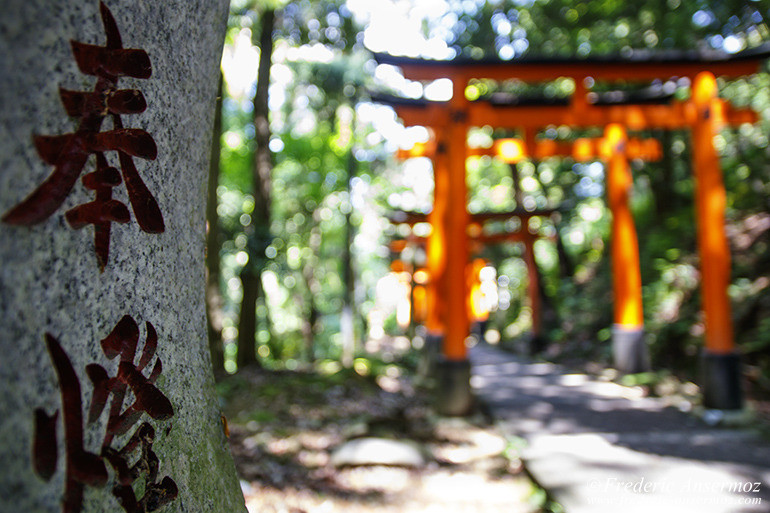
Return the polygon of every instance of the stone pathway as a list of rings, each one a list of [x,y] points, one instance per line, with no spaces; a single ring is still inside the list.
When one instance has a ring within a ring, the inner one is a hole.
[[[653,507],[659,511],[731,513],[770,512],[770,444],[751,431],[712,427],[693,415],[667,405],[663,400],[641,396],[636,389],[598,380],[586,375],[570,373],[557,365],[532,362],[481,343],[470,352],[473,369],[472,385],[476,394],[489,406],[501,429],[509,435],[525,438],[526,446],[522,456],[527,471],[568,513],[637,512],[649,513]]]

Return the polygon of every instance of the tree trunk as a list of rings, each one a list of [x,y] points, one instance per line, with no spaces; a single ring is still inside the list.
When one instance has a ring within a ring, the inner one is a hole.
[[[546,341],[544,331],[554,325],[557,321],[557,314],[551,298],[546,294],[543,279],[534,257],[534,243],[526,244],[524,255],[525,261],[528,261],[528,268],[533,285],[531,292],[533,296],[532,301],[537,303],[539,307],[533,310],[533,315],[539,315],[538,319],[533,318],[533,330],[535,337],[533,341],[533,349],[537,352],[545,348],[541,345]],[[523,208],[524,195],[520,183],[520,175],[516,164],[510,164],[513,182],[514,195],[516,203],[516,208]],[[558,230],[555,230],[556,236],[556,246],[559,257],[560,269],[566,274],[571,276],[571,269]],[[547,196],[547,191],[539,176],[537,170],[533,175]],[[522,221],[522,230],[528,230],[528,221]]]
[[[355,354],[354,311],[354,292],[355,288],[354,273],[352,258],[353,228],[351,220],[352,208],[352,197],[351,181],[356,172],[356,162],[352,143],[347,164],[347,180],[348,206],[345,216],[345,238],[342,261],[342,273],[344,284],[343,306],[340,321],[342,340],[342,364],[346,367],[352,367]]]
[[[306,274],[312,274],[313,270],[311,266],[307,266],[302,273],[306,283],[306,291],[305,296],[302,300],[306,314],[301,328],[304,345],[304,357],[306,362],[312,365],[315,360],[314,342],[317,330],[318,314],[318,310],[315,303],[314,295],[310,288],[309,278]]]
[[[220,73],[219,88],[215,113],[212,140],[212,151],[209,170],[206,218],[207,223],[206,246],[206,302],[208,335],[209,347],[215,376],[221,373],[224,367],[224,353],[221,336],[222,328],[222,312],[223,300],[220,289],[220,265],[219,250],[220,250],[217,189],[219,180],[220,143],[222,128],[222,102],[223,80]]]
[[[662,154],[662,158],[659,164],[659,172],[650,174],[652,178],[651,183],[655,204],[654,214],[658,222],[661,222],[679,207],[679,198],[673,185],[676,181],[676,175],[675,166],[676,158],[673,152],[674,134],[670,131],[659,131],[655,134],[661,144]]]
[[[252,272],[251,266],[247,265],[241,272],[240,277],[242,284],[242,297],[238,328],[238,341],[237,364],[239,369],[249,366],[253,366],[258,365],[256,350],[256,333],[257,329],[256,306],[258,295],[258,282],[259,278],[254,276]]]
[[[240,276],[242,284],[243,295],[239,325],[238,343],[239,351],[239,366],[258,365],[254,350],[256,343],[256,331],[258,327],[256,311],[261,289],[261,275],[265,262],[265,250],[270,243],[270,208],[272,157],[269,148],[270,133],[269,122],[268,95],[273,48],[273,32],[275,21],[275,11],[267,8],[262,16],[262,25],[260,39],[260,56],[258,69],[256,93],[253,101],[254,109],[255,144],[253,176],[253,193],[255,204],[250,223],[244,228],[249,239],[248,248],[249,259]],[[266,317],[264,327],[269,331],[269,323]]]
[[[316,212],[307,216],[313,218],[315,225],[311,228],[308,245],[311,251],[311,256],[309,261],[305,262],[302,269],[302,275],[305,282],[307,294],[305,301],[306,307],[306,315],[302,330],[304,339],[306,356],[308,363],[313,363],[314,359],[314,345],[317,328],[319,313],[315,299],[320,289],[320,285],[315,275],[315,268],[318,261],[318,255],[320,251],[321,237],[320,230],[316,218],[318,214]]]
[[[515,204],[515,209],[523,209],[523,193],[521,188],[520,179],[520,175],[517,163],[512,163],[508,165],[511,173],[513,192]]]
[[[558,228],[558,221],[554,219],[555,239],[556,247],[560,272],[562,276],[568,277],[572,277],[574,273],[574,266],[569,255],[568,255]],[[548,192],[548,188],[540,179],[539,173],[535,171],[534,176],[547,198]],[[556,214],[560,217],[556,218],[560,220],[561,214]]]

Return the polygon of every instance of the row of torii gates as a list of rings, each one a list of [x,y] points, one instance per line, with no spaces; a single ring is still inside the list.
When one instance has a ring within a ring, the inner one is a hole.
[[[716,76],[732,78],[757,73],[770,51],[767,46],[733,55],[685,53],[573,60],[524,58],[512,61],[458,59],[439,61],[374,54],[378,63],[400,67],[406,79],[417,81],[452,80],[453,94],[449,101],[414,100],[382,95],[372,100],[392,105],[405,126],[422,126],[430,129],[434,139],[401,155],[431,157],[434,171],[434,204],[428,215],[409,215],[405,222],[427,221],[432,226],[426,245],[428,343],[438,347],[440,355],[434,365],[439,409],[445,414],[464,414],[471,408],[470,373],[466,342],[471,328],[468,276],[472,245],[503,240],[522,241],[530,278],[529,295],[533,308],[539,304],[532,244],[537,234],[529,228],[529,219],[554,211],[523,209],[518,198],[513,212],[469,214],[467,207],[466,159],[472,155],[489,154],[513,165],[523,158],[540,159],[551,156],[570,156],[578,160],[602,159],[606,165],[607,202],[612,215],[611,249],[614,300],[613,353],[616,367],[623,372],[639,372],[648,366],[642,303],[642,289],[636,229],[628,201],[633,182],[629,159],[655,160],[661,154],[658,141],[629,138],[628,131],[687,129],[691,130],[696,212],[705,330],[701,384],[706,408],[737,409],[742,407],[740,359],[734,345],[730,302],[727,291],[730,280],[730,253],[725,231],[725,191],[713,137],[722,126],[757,122],[758,116],[752,110],[735,108],[719,97]],[[550,82],[563,77],[572,78],[576,87],[569,101],[470,101],[464,93],[472,80],[517,80],[534,84]],[[647,85],[685,77],[691,81],[691,94],[688,100],[674,100],[671,95],[642,98],[637,94],[603,96],[589,90],[592,83],[632,82]],[[472,149],[467,144],[469,126],[520,131],[524,138],[497,140],[492,148]],[[540,131],[553,125],[575,128],[604,128],[604,138],[561,142],[537,136]],[[519,218],[520,230],[493,236],[480,235],[478,227],[490,219]],[[533,324],[537,330],[538,313],[533,311]]]

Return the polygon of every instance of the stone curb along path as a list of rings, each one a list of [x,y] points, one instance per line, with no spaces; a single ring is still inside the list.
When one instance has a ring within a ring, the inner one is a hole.
[[[472,385],[477,396],[487,404],[502,430],[508,435],[523,438],[528,444],[521,457],[528,472],[567,513],[635,512],[664,511],[691,512],[767,512],[770,508],[770,444],[746,429],[713,428],[694,416],[666,405],[663,400],[635,396],[632,389],[581,374],[573,374],[554,364],[532,362],[481,343],[470,351],[473,368]]]

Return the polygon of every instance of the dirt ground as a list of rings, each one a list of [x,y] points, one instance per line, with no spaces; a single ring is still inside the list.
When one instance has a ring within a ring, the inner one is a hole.
[[[507,440],[481,416],[464,419],[438,418],[428,405],[428,393],[412,387],[406,379],[371,379],[346,370],[327,376],[303,372],[244,371],[219,383],[223,412],[228,421],[231,446],[249,513],[399,512],[440,512],[531,513],[548,510],[544,494],[524,474],[517,456],[517,440]],[[353,466],[334,466],[331,461],[333,450],[345,441],[366,436],[413,442],[421,449],[427,463],[418,467],[369,464]]]

